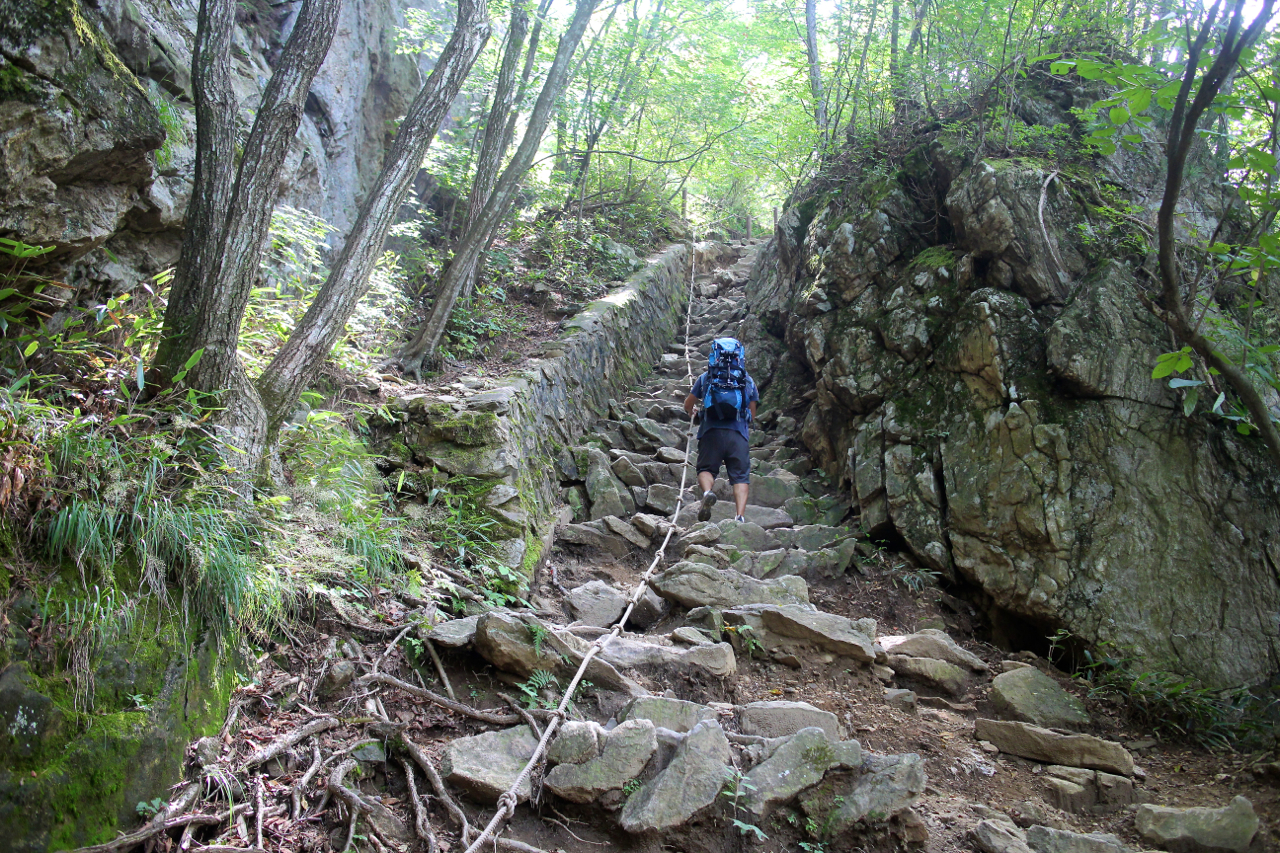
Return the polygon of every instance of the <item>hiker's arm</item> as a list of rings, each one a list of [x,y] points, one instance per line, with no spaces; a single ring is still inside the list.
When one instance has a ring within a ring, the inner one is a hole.
[[[757,402],[753,401],[749,403],[749,409],[751,416],[751,420],[754,422],[756,418]]]
[[[688,394],[685,399],[683,406],[687,415],[692,415],[694,407],[698,399],[692,394]]]

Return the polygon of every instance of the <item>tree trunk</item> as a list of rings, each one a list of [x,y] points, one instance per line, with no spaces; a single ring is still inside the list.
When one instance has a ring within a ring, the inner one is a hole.
[[[858,103],[871,39],[873,34],[878,8],[878,2],[871,0],[871,15],[863,45],[851,101],[851,112],[850,119],[845,131],[846,138],[851,145],[856,137],[856,125],[858,114]]]
[[[499,179],[475,226],[460,242],[452,263],[441,279],[430,314],[421,328],[400,354],[399,361],[405,370],[419,373],[425,360],[434,356],[463,283],[462,274],[478,261],[487,244],[488,237],[507,214],[518,190],[521,179],[530,167],[539,147],[556,102],[567,80],[569,63],[583,36],[599,0],[578,0],[572,20],[559,42],[556,55],[529,119],[528,126],[515,155]]]
[[[492,104],[486,121],[484,136],[462,230],[464,235],[473,227],[490,195],[498,174],[502,159],[509,147],[515,124],[509,124],[508,119],[512,113],[516,95],[516,71],[523,52],[525,38],[528,31],[528,15],[519,3],[513,3],[507,41],[497,80]],[[474,288],[479,272],[478,264],[469,274],[462,287],[462,297],[468,296]]]
[[[900,0],[892,0],[891,10],[890,53],[889,72],[891,93],[895,111],[904,91],[900,81],[901,72],[899,57],[898,44],[900,20]]]
[[[267,237],[283,162],[299,125],[312,80],[326,56],[336,28],[340,0],[306,0],[278,64],[264,92],[232,186],[228,188],[234,154],[235,103],[230,88],[230,32],[234,24],[234,0],[203,0],[198,25],[195,74],[198,124],[197,184],[192,196],[195,219],[188,221],[178,268],[182,284],[172,289],[156,364],[162,382],[178,374],[200,353],[185,379],[196,390],[221,393],[223,410],[218,421],[227,441],[256,466],[265,442],[263,409],[245,374],[237,353],[241,323]]]
[[[382,252],[384,238],[422,162],[425,153],[489,37],[487,0],[459,0],[457,22],[453,33],[398,130],[382,170],[326,282],[287,341],[257,383],[269,415],[269,435],[273,437],[336,342],[354,308],[367,289],[369,275]]]
[[[822,162],[828,140],[827,113],[822,78],[822,72],[817,42],[816,0],[806,0],[806,46],[810,87],[814,105],[814,113],[819,142],[819,162]]]
[[[1167,169],[1165,190],[1157,218],[1158,253],[1163,309],[1157,313],[1182,342],[1190,347],[1223,376],[1249,412],[1275,464],[1280,467],[1280,433],[1271,419],[1271,412],[1253,384],[1245,366],[1236,366],[1202,334],[1190,320],[1190,313],[1185,302],[1173,226],[1185,171],[1186,159],[1196,139],[1200,119],[1236,70],[1241,54],[1254,43],[1271,17],[1273,0],[1263,0],[1261,8],[1251,26],[1243,27],[1242,14],[1246,0],[1235,0],[1222,23],[1225,27],[1215,26],[1216,4],[1212,9],[1196,40],[1189,45],[1185,74],[1173,109],[1166,149]],[[1220,29],[1224,29],[1218,54],[1195,88],[1196,78],[1201,52],[1208,41]]]

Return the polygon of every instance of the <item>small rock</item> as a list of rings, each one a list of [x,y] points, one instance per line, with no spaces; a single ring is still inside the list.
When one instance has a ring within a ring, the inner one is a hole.
[[[685,463],[685,452],[673,447],[662,447],[657,450],[654,456],[659,462],[666,463]]]
[[[729,743],[722,729],[715,722],[705,721],[698,724],[681,740],[666,768],[627,799],[619,817],[620,826],[629,833],[659,831],[683,824],[700,812],[716,803],[722,788],[734,775],[728,764],[732,757]]]
[[[585,624],[600,627],[611,627],[623,613],[628,597],[622,592],[601,580],[594,580],[570,591],[567,600],[577,619]]]
[[[874,823],[883,822],[916,804],[925,788],[924,763],[917,754],[887,755],[866,754],[862,769],[864,773],[847,781],[832,777],[802,797],[801,805],[807,816],[816,819],[820,814],[825,829],[835,836],[844,832],[863,820]]]
[[[579,764],[559,764],[546,775],[544,783],[554,794],[572,802],[587,803],[613,790],[620,790],[630,781],[639,776],[658,747],[654,723],[643,719],[633,719],[622,723],[609,732],[599,755]]]
[[[1002,752],[1052,764],[1098,769],[1132,777],[1134,767],[1131,755],[1119,744],[1088,735],[1065,735],[1025,723],[1013,721],[997,721],[980,718],[975,722],[975,738],[994,743]]]
[[[894,688],[885,690],[885,703],[898,710],[913,715],[917,713],[917,697],[914,691],[898,688]]]
[[[872,662],[876,656],[875,632],[877,623],[871,619],[851,620],[845,617],[816,610],[807,605],[779,604],[761,604],[735,607],[723,613],[729,624],[751,624],[756,618],[767,631],[780,636],[804,641],[821,649],[866,663]]]
[[[559,728],[556,737],[547,749],[547,761],[552,764],[579,764],[599,756],[602,741],[607,735],[597,723],[586,721],[571,721],[566,722]]]
[[[718,525],[710,522],[703,522],[695,525],[681,536],[681,541],[686,545],[711,545],[721,540],[721,531]]]
[[[669,602],[660,596],[651,587],[647,586],[634,607],[627,623],[641,630],[645,630],[663,619],[667,614],[670,608]]]
[[[970,669],[977,672],[986,672],[989,668],[983,660],[960,646],[946,632],[935,629],[926,629],[911,635],[879,637],[879,642],[888,654],[940,660]]]
[[[1031,826],[1026,833],[1027,843],[1038,853],[1129,853],[1129,849],[1116,835],[1101,833],[1081,834],[1061,829],[1056,829],[1044,826]]]
[[[677,699],[654,696],[647,696],[632,700],[618,714],[618,720],[644,719],[651,721],[658,727],[681,733],[689,731],[700,722],[706,720],[716,720],[717,716],[716,712],[708,706]]]
[[[331,662],[321,682],[319,693],[326,696],[333,695],[348,686],[354,679],[356,675],[356,666],[354,662],[344,659],[340,659]]]
[[[965,692],[967,679],[965,672],[955,665],[946,661],[929,658],[910,657],[901,655],[889,655],[888,663],[898,676],[916,680],[940,689],[954,696],[960,696]]]
[[[1220,808],[1178,808],[1145,804],[1138,806],[1135,818],[1137,830],[1144,840],[1170,850],[1192,853],[1215,851],[1230,851],[1242,853],[1248,849],[1260,826],[1259,820],[1250,801],[1242,796],[1235,796],[1228,806]]]
[[[692,562],[679,562],[653,578],[651,584],[655,591],[662,596],[690,608],[701,606],[725,607],[753,603],[780,604],[808,604],[808,588],[802,578],[790,577],[767,581],[760,581],[730,569],[723,570]]]
[[[830,740],[837,741],[843,739],[843,732],[835,714],[815,707],[806,702],[778,701],[756,702],[737,708],[742,733],[772,738],[792,735],[805,728],[816,727],[826,732]]]
[[[989,698],[1000,719],[1022,721],[1046,728],[1077,728],[1090,724],[1090,719],[1079,699],[1066,691],[1055,681],[1037,668],[1029,667],[997,675],[990,686]]]
[[[471,643],[475,635],[477,622],[481,617],[477,615],[442,622],[429,629],[420,629],[420,633],[426,638],[441,645],[451,648],[457,648]]]
[[[647,506],[665,516],[669,516],[675,510],[679,497],[680,492],[678,488],[660,483],[653,483],[648,487]]]
[[[387,759],[385,750],[381,742],[374,741],[363,744],[351,752],[351,757],[358,761],[362,761],[376,763],[385,763]]]
[[[778,746],[768,758],[746,774],[744,787],[747,791],[744,800],[746,808],[758,817],[766,817],[779,805],[822,780],[827,771],[836,767],[851,769],[859,767],[862,759],[860,744],[856,741],[832,741],[823,729],[815,727],[802,728]]]
[[[609,531],[625,539],[633,545],[640,548],[648,548],[651,544],[650,540],[646,537],[635,527],[623,519],[613,516],[607,516],[601,520]]]
[[[690,645],[709,645],[713,643],[703,632],[696,628],[686,626],[673,630],[670,636],[672,640],[686,643]]]
[[[1011,660],[1003,660],[1000,665],[1003,672],[1011,672],[1018,669],[1030,668],[1033,665],[1021,661]]]
[[[972,840],[977,848],[984,853],[1034,853],[1026,842],[1025,833],[1010,823],[1000,820],[983,819],[971,831]]]
[[[615,667],[624,668],[666,668],[671,671],[682,671],[691,666],[697,667],[716,677],[726,677],[736,672],[736,660],[732,647],[727,643],[698,645],[690,648],[661,645],[641,640],[618,637],[600,654],[599,659]]]
[[[518,726],[509,729],[460,738],[450,741],[446,747],[441,766],[442,773],[451,783],[488,802],[494,802],[512,786],[537,747],[538,740],[528,726]],[[531,792],[530,782],[527,776],[516,793],[521,801],[527,800]]]

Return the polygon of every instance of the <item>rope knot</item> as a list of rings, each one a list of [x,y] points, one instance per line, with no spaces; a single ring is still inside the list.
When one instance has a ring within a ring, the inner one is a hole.
[[[516,794],[510,791],[506,791],[499,799],[497,803],[499,811],[505,811],[508,818],[514,815],[518,802],[518,798]]]

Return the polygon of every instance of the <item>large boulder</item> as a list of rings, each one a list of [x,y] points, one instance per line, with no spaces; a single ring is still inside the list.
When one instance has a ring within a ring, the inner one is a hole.
[[[861,821],[881,823],[915,805],[923,794],[926,783],[923,760],[913,753],[898,755],[865,755],[860,771],[850,776],[833,775],[801,797],[801,806],[805,813],[833,836],[852,828]]]
[[[964,138],[945,132],[904,164],[914,185],[928,185],[945,202],[957,245],[923,246],[924,234],[908,223],[933,219],[935,210],[902,194],[898,178],[867,178],[844,188],[795,222],[795,233],[781,227],[748,283],[748,301],[759,319],[745,335],[767,361],[757,378],[765,398],[812,399],[799,432],[815,463],[851,493],[862,524],[872,535],[893,535],[923,568],[982,587],[996,644],[1022,645],[1028,624],[1058,624],[1089,644],[1111,643],[1149,669],[1182,673],[1214,689],[1264,681],[1280,667],[1280,639],[1267,615],[1280,611],[1280,579],[1273,570],[1280,533],[1280,476],[1258,442],[1238,436],[1230,423],[1200,415],[1184,418],[1178,396],[1150,373],[1157,357],[1170,347],[1167,330],[1142,305],[1142,288],[1131,266],[1109,259],[1110,246],[1142,237],[1099,216],[1057,175],[1023,160],[977,160]],[[1123,202],[1150,208],[1160,168],[1148,159],[1125,154]],[[1182,209],[1198,226],[1213,231],[1212,200],[1221,197],[1208,167]],[[1098,174],[1109,174],[1118,159],[1098,163]]]

